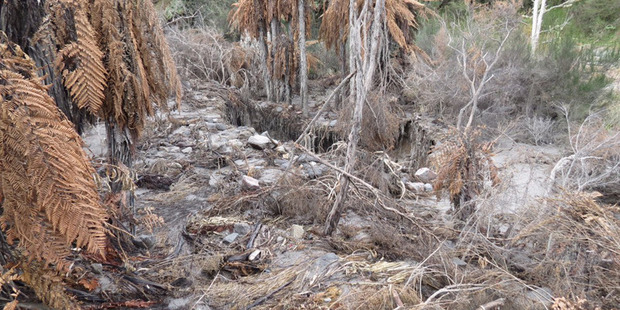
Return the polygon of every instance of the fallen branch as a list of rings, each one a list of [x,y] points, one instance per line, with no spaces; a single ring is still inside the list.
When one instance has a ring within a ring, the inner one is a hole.
[[[309,132],[312,127],[312,126],[323,112],[324,110],[328,105],[327,103],[331,100],[334,95],[355,75],[357,71],[354,71],[351,73],[341,81],[339,85],[334,89],[323,103],[322,107],[321,108],[315,115],[311,121],[307,124],[305,128],[302,132],[299,137],[295,142],[295,144],[298,144],[303,138]]]
[[[255,239],[260,231],[260,229],[262,226],[263,225],[259,222],[257,222],[255,226],[252,234],[246,246],[246,249],[254,248],[253,247]]]
[[[404,307],[404,303],[402,301],[397,291],[392,288],[392,285],[390,285],[390,290],[392,294],[394,301],[397,306],[398,307],[395,309],[400,309]]]
[[[505,298],[500,298],[498,299],[482,305],[477,309],[481,310],[488,310],[504,305],[504,304],[506,300]]]
[[[378,205],[382,207],[384,210],[392,212],[406,219],[419,228],[428,233],[440,243],[440,239],[436,236],[429,230],[421,225],[416,221],[408,215],[394,208],[385,205],[381,198],[385,196],[381,191],[372,185],[360,178],[350,173],[349,173],[338,167],[321,158],[316,154],[299,144],[295,144],[295,146],[304,152],[312,156],[319,162],[343,175],[351,180],[353,180],[359,183],[370,190],[374,194],[378,201]]]
[[[263,303],[277,293],[289,285],[293,283],[294,279],[293,279],[289,281],[276,289],[267,295],[260,298],[253,303],[249,306],[244,309],[248,310],[257,306]]]

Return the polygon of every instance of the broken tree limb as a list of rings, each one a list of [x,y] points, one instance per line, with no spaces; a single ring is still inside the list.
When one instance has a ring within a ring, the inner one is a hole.
[[[500,306],[504,305],[504,304],[506,300],[505,298],[500,298],[498,299],[482,305],[478,307],[478,310],[488,310],[493,309]]]
[[[314,158],[320,163],[340,173],[348,179],[355,181],[359,183],[371,191],[373,195],[377,198],[379,206],[385,210],[396,214],[406,219],[413,224],[422,230],[426,232],[436,240],[440,242],[441,240],[427,228],[419,224],[415,219],[408,215],[394,208],[388,206],[383,203],[382,199],[385,195],[378,189],[369,183],[358,177],[340,168],[321,158],[316,154],[299,144],[295,144],[296,147],[306,154],[310,155]]]
[[[353,103],[355,102],[351,129],[348,137],[347,150],[344,170],[350,174],[353,170],[357,157],[357,148],[360,138],[361,126],[363,115],[363,110],[366,100],[368,94],[372,88],[372,83],[377,61],[376,60],[381,41],[382,27],[382,18],[385,6],[385,0],[377,0],[375,5],[373,14],[374,18],[371,28],[371,34],[368,33],[368,28],[362,26],[362,20],[366,18],[366,11],[369,7],[369,0],[364,1],[364,7],[358,18],[355,22],[350,21],[350,50],[351,58],[355,60],[355,67],[351,71],[358,71],[355,75],[355,92],[351,94]],[[340,177],[340,187],[333,206],[328,215],[325,223],[324,234],[331,235],[336,228],[340,219],[340,215],[343,211],[347,197],[350,179],[344,175]],[[360,48],[363,41],[366,44],[370,43],[370,53],[362,53]],[[351,0],[349,10],[351,11],[356,9],[353,1]]]
[[[253,248],[254,242],[262,226],[263,225],[259,222],[257,222],[255,226],[252,234],[246,246],[246,250],[247,249]]]
[[[313,125],[322,113],[323,113],[329,102],[332,98],[340,89],[344,87],[349,80],[356,74],[355,70],[342,80],[338,86],[334,89],[323,103],[321,108],[315,115],[311,121],[307,124],[305,128],[301,134],[295,142],[297,144],[301,142],[305,135],[309,132]]]
[[[293,283],[294,279],[291,280],[271,292],[267,295],[260,298],[253,303],[244,309],[248,310],[253,308],[263,303],[277,293],[289,285]]]

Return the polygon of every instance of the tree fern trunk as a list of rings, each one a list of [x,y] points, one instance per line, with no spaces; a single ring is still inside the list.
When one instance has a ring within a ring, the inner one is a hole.
[[[65,89],[62,83],[62,79],[56,75],[53,58],[55,57],[55,52],[53,44],[31,44],[31,39],[40,26],[46,14],[45,9],[45,0],[31,0],[9,1],[0,0],[0,29],[6,33],[9,40],[19,45],[35,62],[40,71],[38,76],[45,76],[44,83],[51,86],[49,93],[63,113],[72,121],[78,133],[82,135],[84,124],[95,119],[89,116],[86,112],[77,108],[72,102],[68,93]]]

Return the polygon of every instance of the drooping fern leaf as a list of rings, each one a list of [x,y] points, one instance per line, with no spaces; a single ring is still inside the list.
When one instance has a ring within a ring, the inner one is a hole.
[[[48,56],[62,74],[64,87],[71,93],[71,98],[78,107],[87,109],[90,113],[99,116],[122,133],[126,132],[130,133],[129,144],[139,137],[147,117],[154,113],[153,102],[166,111],[169,94],[174,94],[178,105],[181,99],[182,91],[175,65],[151,0],[48,0],[46,12],[50,13],[33,38],[35,44],[59,47]]]
[[[72,32],[68,34],[60,44],[61,48],[56,56],[55,64],[58,71],[62,73],[64,85],[79,108],[84,108],[94,115],[98,114],[104,101],[104,91],[107,73],[103,63],[103,54],[97,44],[96,34],[87,17],[86,2],[77,0],[51,1],[49,21],[59,21],[68,22],[64,19],[72,19],[73,23],[67,23],[67,26],[72,27]]]
[[[3,193],[3,212],[0,221],[9,241],[19,240],[19,244],[28,258],[56,264],[60,268],[65,267],[63,259],[67,256],[73,243],[91,253],[104,256],[106,244],[106,230],[104,226],[106,212],[100,203],[93,176],[95,172],[82,148],[83,143],[71,124],[49,96],[36,73],[34,62],[16,45],[9,43],[4,34],[0,33],[0,112],[0,187]]]

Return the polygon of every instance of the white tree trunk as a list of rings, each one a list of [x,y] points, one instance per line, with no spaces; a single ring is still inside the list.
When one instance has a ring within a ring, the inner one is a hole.
[[[299,20],[299,38],[300,60],[300,70],[299,74],[300,82],[300,92],[302,111],[303,114],[306,118],[308,115],[308,100],[307,77],[308,68],[307,70],[306,46],[305,15],[305,0],[298,0]]]
[[[348,137],[347,152],[345,166],[345,171],[348,175],[352,173],[356,162],[356,151],[360,136],[363,111],[367,95],[373,86],[372,81],[376,67],[376,60],[379,48],[381,42],[380,37],[385,4],[385,0],[377,0],[374,10],[374,18],[370,37],[365,22],[370,0],[365,0],[364,7],[359,19],[355,18],[356,12],[355,0],[350,0],[350,34],[349,38],[351,67],[357,69],[354,86],[355,91],[350,94],[355,103],[351,130]],[[324,233],[327,235],[331,235],[337,226],[341,215],[344,209],[344,205],[347,196],[350,180],[344,173],[340,178],[340,187],[334,204],[327,218]],[[366,46],[370,45],[370,52],[367,48],[362,55],[361,49],[362,43],[362,35]]]
[[[533,5],[532,25],[531,42],[531,55],[535,55],[537,47],[539,42],[541,27],[543,20],[544,15],[546,12],[546,0],[534,0]]]

